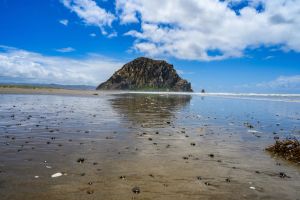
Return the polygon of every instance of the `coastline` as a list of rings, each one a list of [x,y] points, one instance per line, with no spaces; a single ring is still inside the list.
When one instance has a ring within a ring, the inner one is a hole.
[[[88,96],[94,96],[110,94],[139,94],[148,95],[185,96],[190,96],[211,97],[215,97],[235,99],[253,100],[264,101],[269,101],[295,103],[300,103],[300,94],[278,94],[256,93],[210,93],[188,92],[174,92],[152,91],[143,91],[121,90],[85,90],[73,89],[51,88],[44,87],[36,88],[25,88],[16,86],[10,87],[0,87],[0,94],[24,94],[35,95],[33,94],[40,95],[65,95]]]

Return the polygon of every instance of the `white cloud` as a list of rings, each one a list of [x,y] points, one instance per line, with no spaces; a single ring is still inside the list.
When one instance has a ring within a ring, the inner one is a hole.
[[[106,37],[111,38],[117,37],[118,33],[117,35],[117,31],[116,33],[115,31],[111,33]]]
[[[67,26],[69,22],[67,19],[63,19],[58,21],[60,22],[58,23],[64,24],[62,25]]]
[[[140,22],[139,21],[137,17],[137,12],[136,14],[137,7],[136,2],[127,1],[127,2],[122,0],[122,1],[117,0],[116,3],[116,10],[121,12],[117,13],[119,14],[119,19],[120,17],[121,24],[134,23]]]
[[[98,55],[89,55],[83,58],[73,59],[64,57],[52,56],[47,56],[37,53],[15,48],[3,46],[0,46],[0,77],[10,80],[22,80],[22,82],[41,83],[73,84],[78,84],[97,85],[110,77],[113,72],[123,65],[123,62],[114,60]]]
[[[135,23],[140,21],[141,25],[141,30],[132,30],[125,34],[136,38],[133,48],[150,56],[165,55],[169,55],[180,59],[197,60],[205,60],[205,61],[226,59],[232,57],[239,57],[244,56],[245,49],[249,49],[265,46],[269,47],[279,45],[281,49],[287,51],[292,50],[300,53],[300,2],[296,0],[248,0],[246,6],[241,8],[238,12],[231,7],[245,1],[246,0],[227,0],[223,1],[215,0],[150,0],[116,0],[116,8],[119,15],[121,23]],[[258,9],[259,4],[261,8]]]
[[[296,75],[292,76],[281,76],[274,80],[269,82],[260,83],[255,86],[262,88],[279,89],[299,89],[300,91],[300,75]]]
[[[62,53],[66,53],[75,51],[75,49],[71,47],[68,47],[64,48],[57,49],[55,50]]]
[[[269,55],[271,56],[267,56],[263,59],[265,60],[269,60],[274,58],[274,56],[273,56]]]
[[[111,27],[112,23],[115,19],[115,17],[112,13],[108,12],[104,9],[99,6],[98,6],[96,2],[92,0],[61,0],[65,7],[66,7],[76,14],[83,20],[86,25],[96,26],[100,28],[101,32],[103,35],[107,35],[106,27]]]

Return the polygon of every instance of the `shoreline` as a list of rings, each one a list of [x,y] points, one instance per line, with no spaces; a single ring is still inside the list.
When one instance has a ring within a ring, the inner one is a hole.
[[[101,90],[75,89],[48,87],[24,87],[16,85],[13,85],[9,87],[1,86],[0,84],[0,93],[4,93],[6,92],[10,93],[15,92],[24,92],[28,93],[32,90],[32,93],[44,92],[49,93],[56,93],[54,92],[62,93],[66,93],[66,94],[74,92],[77,93],[88,93],[86,94],[98,92],[99,93],[119,93],[142,94],[160,94],[165,95],[163,94],[178,95],[189,95],[210,96],[223,96],[234,97],[238,96],[245,97],[300,97],[300,94],[296,93],[257,93],[249,92],[251,93],[247,93],[219,92],[208,92],[204,93],[200,92],[187,92],[177,91],[179,92],[171,91],[152,91],[124,90]]]
[[[89,96],[93,96],[115,94],[137,94],[146,95],[179,96],[198,96],[203,98],[206,97],[215,97],[231,99],[251,100],[262,101],[284,102],[291,103],[300,103],[300,94],[269,94],[247,93],[208,93],[186,92],[172,92],[150,91],[144,91],[106,90],[84,90],[74,89],[52,88],[25,88],[16,86],[16,87],[0,87],[0,94],[17,94],[40,95],[66,95]]]

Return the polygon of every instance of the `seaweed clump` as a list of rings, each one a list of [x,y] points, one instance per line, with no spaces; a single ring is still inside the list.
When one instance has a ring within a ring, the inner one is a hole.
[[[266,150],[272,153],[285,159],[293,162],[300,163],[300,144],[298,140],[296,139],[286,139],[286,140],[279,141],[281,140],[276,140],[276,143],[273,145],[269,146]]]

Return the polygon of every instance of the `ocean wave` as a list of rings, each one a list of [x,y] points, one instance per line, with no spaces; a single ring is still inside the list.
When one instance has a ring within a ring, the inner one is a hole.
[[[257,97],[299,97],[300,99],[300,94],[276,94],[272,93],[274,94],[266,93],[194,93],[198,95],[215,96],[247,96],[252,97],[250,96]]]
[[[150,94],[175,95],[192,95],[211,96],[242,96],[267,97],[299,97],[300,99],[300,94],[285,94],[277,93],[279,94],[261,93],[208,93],[190,92],[167,92],[157,91],[159,92],[151,91],[130,91],[125,93],[144,94]]]
[[[206,97],[204,96],[211,97],[221,97],[225,98],[246,99],[253,100],[272,101],[289,102],[300,103],[300,94],[279,94],[257,93],[207,93],[187,92],[167,92],[137,91],[129,91],[124,93],[139,94],[156,94],[164,96],[165,95],[186,95],[199,96]]]

